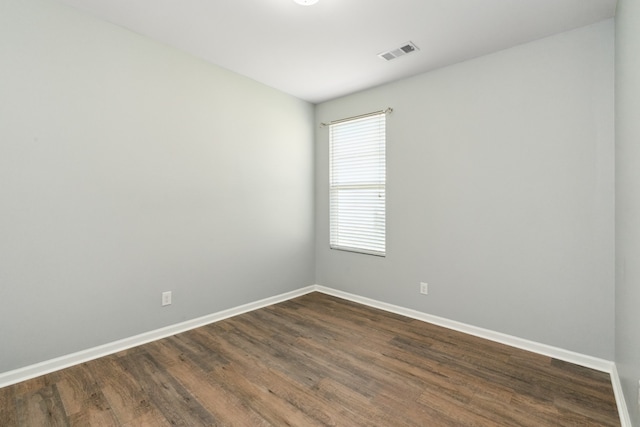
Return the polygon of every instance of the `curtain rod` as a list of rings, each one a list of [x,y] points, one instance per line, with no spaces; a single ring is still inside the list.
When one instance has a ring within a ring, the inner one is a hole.
[[[364,118],[381,114],[388,114],[392,112],[394,110],[390,107],[386,109],[355,116],[336,120],[332,121],[329,123],[324,123],[324,122],[320,124],[320,127],[324,127],[352,120]]]

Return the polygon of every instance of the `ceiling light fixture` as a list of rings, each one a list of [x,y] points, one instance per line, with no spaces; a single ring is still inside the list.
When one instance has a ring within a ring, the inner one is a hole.
[[[297,3],[304,6],[309,6],[317,3],[319,1],[317,0],[293,0]]]

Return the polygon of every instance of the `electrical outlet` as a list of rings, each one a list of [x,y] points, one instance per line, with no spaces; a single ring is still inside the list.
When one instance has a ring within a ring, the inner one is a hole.
[[[171,305],[172,301],[172,291],[162,292],[162,306],[164,306]]]
[[[421,282],[420,285],[420,293],[425,295],[428,294],[428,284],[424,282]]]

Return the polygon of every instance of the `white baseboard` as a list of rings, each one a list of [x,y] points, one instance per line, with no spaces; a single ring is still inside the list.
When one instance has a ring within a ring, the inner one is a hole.
[[[162,328],[74,353],[6,372],[0,374],[0,388],[63,369],[111,354],[170,336],[254,310],[291,299],[314,291],[316,286],[309,286],[300,289],[239,306],[201,317]]]
[[[147,343],[248,312],[307,294],[316,291],[372,307],[430,323],[475,336],[551,357],[610,374],[622,427],[632,427],[616,366],[614,362],[531,341],[459,322],[360,296],[318,285],[313,285],[307,287],[236,307],[113,342],[0,374],[0,388],[30,379]]]
[[[475,336],[558,359],[600,371],[610,373],[615,363],[606,360],[535,342],[505,334],[455,321],[383,302],[322,286],[316,285],[314,290],[376,308],[402,315]]]
[[[620,414],[621,427],[633,427],[631,421],[629,412],[626,403],[621,383],[617,369],[616,365],[614,363],[613,369],[611,373],[611,379],[618,410],[619,416]]]

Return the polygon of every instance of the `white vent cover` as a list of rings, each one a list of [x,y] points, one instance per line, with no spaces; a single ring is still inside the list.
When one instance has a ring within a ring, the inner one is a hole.
[[[389,51],[378,54],[379,57],[388,61],[389,61],[416,51],[420,49],[413,43],[409,41],[407,43],[400,47]]]

